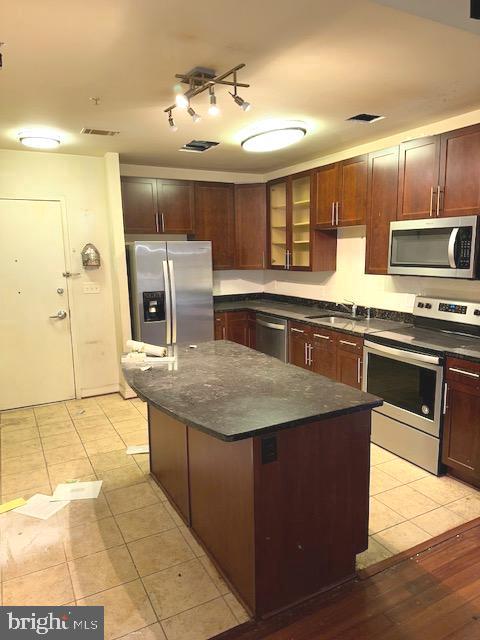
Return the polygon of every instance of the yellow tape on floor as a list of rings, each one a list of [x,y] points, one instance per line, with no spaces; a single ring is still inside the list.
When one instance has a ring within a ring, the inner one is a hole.
[[[7,502],[0,505],[0,514],[17,508],[26,504],[26,500],[24,498],[20,498]]]

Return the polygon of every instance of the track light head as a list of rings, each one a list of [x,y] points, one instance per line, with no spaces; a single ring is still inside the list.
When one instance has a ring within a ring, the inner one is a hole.
[[[220,111],[219,107],[217,105],[216,97],[214,92],[213,87],[210,87],[209,94],[209,100],[210,104],[208,110],[209,115],[214,116],[215,116],[219,115]]]
[[[178,108],[187,108],[189,105],[189,101],[187,97],[182,93],[179,93],[176,95],[175,102]]]
[[[194,123],[198,122],[201,118],[201,116],[195,112],[193,108],[190,105],[187,110],[188,114],[191,116]]]
[[[178,130],[178,128],[176,125],[172,115],[172,114],[171,110],[168,115],[168,121],[170,129],[170,131],[174,132]]]
[[[229,92],[236,104],[242,108],[242,110],[246,111],[250,110],[251,106],[251,104],[239,96],[236,92],[234,93]]]

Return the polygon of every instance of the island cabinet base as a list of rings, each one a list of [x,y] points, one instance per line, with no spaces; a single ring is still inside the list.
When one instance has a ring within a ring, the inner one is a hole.
[[[254,616],[262,617],[297,603],[352,577],[355,572],[355,556],[368,547],[370,411],[363,411],[279,431],[273,434],[234,441],[225,441],[188,427],[154,408],[149,407],[151,471],[231,586]]]

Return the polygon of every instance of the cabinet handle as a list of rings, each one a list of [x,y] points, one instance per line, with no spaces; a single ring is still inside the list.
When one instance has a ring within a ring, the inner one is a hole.
[[[357,344],[357,343],[352,342],[344,340],[339,340],[339,343],[342,344],[355,347],[359,346]]]
[[[357,383],[360,384],[361,382],[361,361],[360,356],[357,360]]]
[[[313,348],[311,344],[309,344],[308,347],[308,359],[309,359],[308,363],[310,366],[313,362],[312,354]]]
[[[304,332],[304,330],[302,330],[295,328],[292,327],[290,330],[293,332],[295,332],[303,334]]]
[[[332,202],[331,219],[331,225],[334,226],[335,226],[334,220],[335,218],[335,202]]]
[[[265,269],[265,252],[262,252],[262,269]]]
[[[451,368],[450,366],[449,371],[453,372],[470,377],[475,378],[480,378],[480,374],[471,372],[464,370],[456,368]]]
[[[448,407],[447,405],[448,389],[448,385],[446,382],[444,388],[443,408],[443,415],[445,415],[447,411]]]
[[[430,201],[429,216],[432,217],[433,209],[433,205],[434,187],[432,186],[431,185]]]
[[[308,349],[308,345],[306,342],[304,345],[304,361],[305,365],[308,365],[308,355],[307,357]]]
[[[326,340],[330,340],[330,337],[325,335],[315,333],[312,335],[316,338],[320,338]]]
[[[336,226],[340,225],[339,224],[339,203],[337,200],[336,205]]]
[[[222,328],[222,336],[224,340],[226,336],[226,328],[224,325]]]
[[[162,228],[162,232],[165,232],[165,225],[164,218],[164,214],[162,211],[161,216]]]
[[[286,252],[286,269],[289,270],[290,268],[290,252],[288,249]]]
[[[159,222],[158,213],[155,213],[155,222],[156,232],[159,233]]]
[[[437,199],[436,210],[436,214],[437,218],[439,216],[440,208],[440,204],[441,188],[439,184],[437,187]]]

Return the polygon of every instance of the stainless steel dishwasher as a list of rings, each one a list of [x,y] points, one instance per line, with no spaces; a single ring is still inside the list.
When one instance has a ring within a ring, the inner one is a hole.
[[[287,321],[276,317],[257,313],[256,316],[256,349],[266,354],[277,358],[284,362],[288,362],[288,355],[287,342],[288,338]]]

